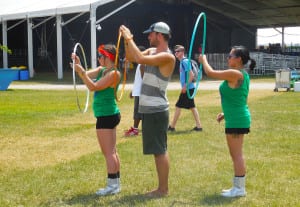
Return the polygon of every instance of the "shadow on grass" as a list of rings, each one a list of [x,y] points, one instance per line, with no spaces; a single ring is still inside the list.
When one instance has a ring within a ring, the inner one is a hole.
[[[168,131],[168,135],[174,135],[187,134],[196,133],[200,133],[202,132],[193,131],[192,129],[190,130],[180,130],[172,131]]]
[[[79,205],[86,206],[84,205],[95,203],[95,202],[99,196],[98,196],[95,194],[87,194],[85,195],[78,195],[70,199],[66,202],[69,205]]]
[[[72,206],[73,205],[78,205],[82,206],[93,205],[97,203],[98,199],[105,198],[110,198],[108,197],[113,196],[113,200],[108,200],[106,201],[107,205],[112,206],[116,206],[120,205],[125,206],[134,206],[139,204],[143,204],[146,205],[146,202],[152,200],[157,199],[159,198],[151,198],[147,197],[143,194],[139,194],[133,195],[123,196],[119,198],[115,197],[114,195],[104,196],[105,197],[94,195],[96,194],[89,194],[85,195],[78,195],[66,201],[67,204]]]
[[[216,206],[221,205],[221,206],[225,204],[229,204],[240,198],[241,197],[233,198],[227,198],[217,194],[212,194],[214,195],[208,195],[203,198],[200,202],[201,205],[214,206]]]
[[[198,205],[205,206],[220,206],[227,205],[235,201],[240,198],[225,198],[220,195],[215,194],[213,195],[209,195],[205,197],[198,203],[189,202],[181,201],[174,200],[170,205],[170,207],[183,206],[200,206]],[[134,194],[136,195],[131,195],[123,196],[119,198],[115,197],[111,200],[106,202],[110,206],[134,206],[143,204],[143,206],[146,206],[148,201],[158,199],[162,199],[160,198],[152,198],[148,197],[143,194]],[[96,201],[102,197],[94,194],[89,194],[87,195],[79,195],[75,197],[74,197],[66,202],[69,205],[79,205],[81,206],[92,205],[98,202]]]
[[[116,200],[111,203],[114,204],[121,204],[125,206],[134,206],[138,204],[144,203],[145,206],[146,204],[146,202],[152,200],[159,199],[161,198],[153,198],[145,196],[145,194],[136,194],[134,195],[129,195],[121,197],[121,198]]]
[[[196,203],[188,202],[180,201],[176,201],[176,200],[172,202],[170,206],[171,207],[175,207],[190,206],[200,206]]]

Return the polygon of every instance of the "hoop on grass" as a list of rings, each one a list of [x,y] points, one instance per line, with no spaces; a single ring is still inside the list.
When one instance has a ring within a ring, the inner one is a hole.
[[[126,65],[128,64],[124,64],[123,80],[121,92],[118,98],[117,90],[118,92],[117,87],[118,85],[116,84],[117,80],[117,73],[118,69],[117,69],[118,67],[120,46],[121,37],[122,37],[121,33],[119,33],[116,49],[115,64],[115,70],[114,81],[116,85],[115,85],[114,89],[115,99],[119,102],[120,102],[123,96],[125,88],[126,82]]]
[[[76,98],[77,104],[79,111],[83,112],[84,114],[87,110],[89,105],[89,96],[90,92],[88,88],[86,87],[86,99],[85,103],[84,108],[82,107],[80,103],[79,96],[77,89],[76,79],[75,62],[75,58],[74,58],[72,63],[73,73],[73,82],[74,90],[76,94]],[[82,58],[84,62],[84,69],[87,70],[87,63],[85,53],[83,48],[81,44],[80,43],[76,43],[73,50],[73,53],[77,55],[77,56]],[[76,54],[78,53],[78,47],[80,50],[80,55]]]
[[[188,56],[188,65],[191,65],[191,58],[194,42],[196,33],[199,23],[202,17],[203,19],[203,26],[202,45],[202,55],[204,55],[205,51],[206,32],[206,14],[203,12],[201,12],[198,16],[198,17],[194,26],[194,27],[190,43],[190,46]],[[200,81],[202,77],[202,65],[200,62],[198,73],[198,77],[197,77],[195,89],[193,94],[191,96],[189,90],[187,90],[187,94],[189,99],[192,99],[196,95]],[[186,81],[186,85],[188,85],[189,75],[189,73],[187,73]]]

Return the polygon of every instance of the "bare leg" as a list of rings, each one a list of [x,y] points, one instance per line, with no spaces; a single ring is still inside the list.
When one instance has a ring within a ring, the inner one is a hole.
[[[198,111],[196,107],[192,108],[191,109],[192,113],[196,123],[196,125],[198,128],[202,128],[200,120]]]
[[[164,154],[154,155],[156,167],[158,178],[158,188],[146,194],[146,196],[153,197],[162,197],[168,195],[168,185],[169,167],[169,158],[167,152]]]
[[[107,171],[109,173],[117,173],[120,169],[120,162],[118,154],[116,150],[116,128],[112,129],[97,129],[97,135],[99,144],[102,152],[104,156],[106,161]]]
[[[174,117],[172,123],[169,125],[173,128],[175,128],[176,124],[181,112],[181,109],[177,107],[175,109]]]
[[[245,182],[245,177],[246,169],[242,151],[243,143],[243,139],[244,135],[242,134],[236,135],[238,134],[226,134],[227,142],[230,154],[233,162],[234,174],[233,183],[233,187],[229,189],[222,190],[222,191],[221,195],[225,197],[235,197],[244,196],[246,195]]]
[[[242,151],[243,145],[243,141],[244,135],[242,134],[237,135],[233,134],[226,134],[227,142],[229,149],[230,154],[233,162],[233,165],[235,176],[244,176],[246,172],[245,162],[243,156],[243,149]]]
[[[134,126],[132,127],[137,128],[138,128],[140,121],[140,119],[134,119]]]

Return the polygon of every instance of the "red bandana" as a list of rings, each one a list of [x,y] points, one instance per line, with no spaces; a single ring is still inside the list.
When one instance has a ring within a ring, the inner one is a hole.
[[[98,53],[99,53],[105,56],[106,57],[108,57],[111,61],[115,61],[115,55],[105,50],[104,49],[104,45],[100,45],[98,48]]]

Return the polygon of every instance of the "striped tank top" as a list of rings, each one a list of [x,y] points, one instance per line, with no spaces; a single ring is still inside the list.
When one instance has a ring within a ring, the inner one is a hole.
[[[169,102],[166,96],[166,92],[168,83],[170,79],[170,77],[166,77],[161,74],[158,66],[151,66],[147,65],[144,70],[143,83],[142,82],[141,94],[139,98],[139,112],[142,113],[154,113],[166,111],[169,109]]]

